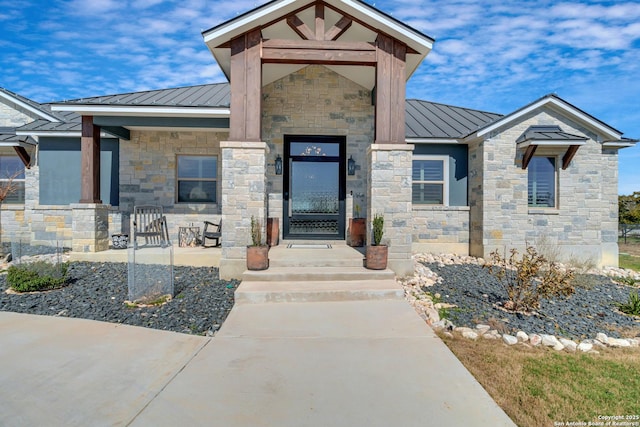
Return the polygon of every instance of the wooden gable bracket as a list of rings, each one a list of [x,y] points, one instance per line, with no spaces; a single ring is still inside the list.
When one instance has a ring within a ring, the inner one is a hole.
[[[30,169],[30,163],[31,159],[30,156],[24,147],[20,146],[15,146],[13,147],[19,158],[20,158],[26,169]]]
[[[331,28],[325,32],[325,6],[322,2],[315,5],[315,33],[294,13],[286,17],[286,21],[289,27],[304,40],[327,41],[335,41],[349,29],[353,23],[353,19],[344,16]]]
[[[570,145],[567,150],[562,160],[562,169],[565,170],[569,165],[571,161],[575,155],[577,151],[580,146],[578,145]]]
[[[527,147],[523,157],[522,164],[522,170],[526,169],[533,156],[534,155],[538,145],[532,144]]]

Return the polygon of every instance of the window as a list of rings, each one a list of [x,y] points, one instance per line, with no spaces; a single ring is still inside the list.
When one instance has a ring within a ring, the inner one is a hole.
[[[178,156],[177,161],[177,203],[216,203],[217,197],[217,156]]]
[[[528,166],[528,205],[532,207],[555,207],[556,179],[556,159],[553,157],[534,157],[531,160]]]
[[[448,156],[430,156],[416,155],[413,160],[412,181],[412,204],[433,205],[448,205],[448,165],[449,161]]]
[[[12,204],[24,204],[25,192],[25,169],[23,164],[19,157],[15,156],[0,156],[0,194],[1,194],[6,192],[6,197],[3,203]]]

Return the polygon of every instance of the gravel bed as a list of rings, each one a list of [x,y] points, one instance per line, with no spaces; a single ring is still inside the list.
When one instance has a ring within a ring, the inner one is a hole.
[[[128,295],[126,263],[106,263],[72,262],[68,268],[69,285],[60,289],[44,292],[24,294],[7,294],[6,274],[0,275],[0,311],[9,311],[23,313],[69,317],[89,319],[199,335],[211,335],[219,329],[234,304],[234,292],[240,281],[220,281],[217,268],[174,267],[174,284],[175,296],[172,300],[162,305],[145,307],[129,307],[124,303]]]
[[[504,324],[510,334],[520,330],[530,333],[550,334],[573,339],[595,338],[596,333],[601,332],[614,337],[620,337],[622,331],[631,328],[640,329],[640,321],[616,311],[615,302],[627,302],[632,287],[615,283],[609,277],[596,275],[581,275],[577,280],[576,292],[568,298],[541,299],[541,306],[536,316],[507,312],[495,306],[506,300],[506,292],[497,280],[482,266],[470,264],[444,265],[437,263],[422,263],[441,277],[440,282],[422,289],[434,295],[440,293],[442,302],[454,304],[458,307],[448,309],[449,314],[448,318],[457,326],[475,327],[478,323],[490,323],[490,319]]]

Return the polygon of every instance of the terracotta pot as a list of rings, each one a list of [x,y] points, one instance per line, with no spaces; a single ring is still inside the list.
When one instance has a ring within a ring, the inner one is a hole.
[[[268,256],[269,246],[263,245],[265,246],[247,246],[247,270],[266,270],[269,266],[269,261]]]
[[[349,237],[348,242],[349,246],[356,247],[360,247],[364,245],[365,238],[366,222],[365,218],[353,218],[349,220]]]
[[[377,246],[367,246],[366,251],[366,268],[376,270],[382,270],[386,269],[387,265],[388,251],[388,246],[384,245],[379,245]]]

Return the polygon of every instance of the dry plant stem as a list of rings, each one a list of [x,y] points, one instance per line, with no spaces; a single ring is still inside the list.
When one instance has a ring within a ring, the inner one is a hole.
[[[572,284],[574,273],[570,269],[563,270],[555,263],[550,263],[531,246],[527,246],[525,253],[519,256],[517,249],[511,249],[509,258],[500,255],[497,250],[491,253],[491,262],[488,266],[488,270],[501,282],[507,294],[508,299],[505,303],[504,307],[509,310],[516,311],[531,311],[539,308],[541,298],[547,298],[563,296],[568,298],[575,290]]]

